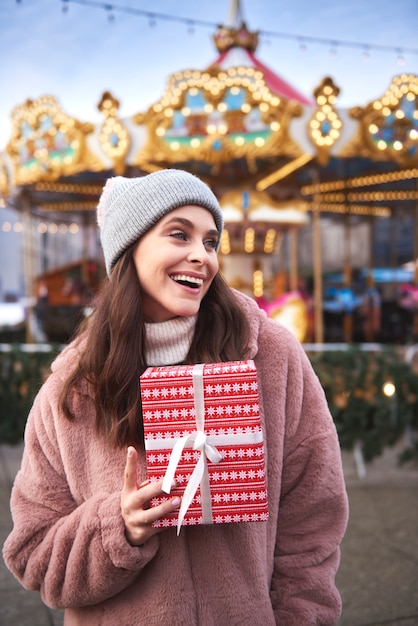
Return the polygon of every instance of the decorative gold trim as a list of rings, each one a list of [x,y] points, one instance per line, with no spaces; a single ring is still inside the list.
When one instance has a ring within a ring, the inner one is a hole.
[[[0,193],[2,196],[6,196],[9,194],[10,186],[9,176],[6,164],[1,156],[0,157]]]
[[[241,223],[246,227],[250,225],[263,224],[269,224],[278,227],[286,225],[295,225],[307,222],[306,218],[307,206],[306,201],[296,198],[291,200],[281,201],[274,201],[267,193],[253,190],[232,190],[226,192],[220,199],[220,205],[224,212],[225,223],[228,224],[228,209],[235,213],[231,217],[231,222]]]
[[[235,46],[240,47],[255,52],[258,45],[258,32],[250,32],[243,20],[239,28],[233,28],[224,26],[220,26],[217,31],[213,36],[213,40],[218,51],[220,52],[224,52]]]
[[[383,217],[388,217],[392,214],[392,210],[389,207],[372,205],[363,205],[344,203],[323,202],[322,199],[318,202],[307,203],[308,209],[313,212],[322,212],[331,213],[348,214],[365,215]]]
[[[305,165],[313,159],[313,155],[303,154],[302,155],[280,168],[275,172],[260,180],[256,185],[256,189],[259,191],[263,191],[277,182],[281,180]]]
[[[79,194],[96,196],[100,196],[103,190],[103,186],[99,185],[85,184],[53,182],[40,182],[35,184],[35,191],[44,191],[56,193],[71,194]]]
[[[125,167],[125,159],[130,147],[131,142],[129,134],[117,115],[120,103],[110,92],[105,91],[98,105],[98,110],[102,113],[105,119],[100,131],[99,140],[102,150],[114,163],[114,170],[117,175],[123,174]]]
[[[336,103],[340,90],[330,77],[325,77],[320,84],[314,91],[314,95],[318,105],[309,122],[307,131],[309,139],[317,151],[317,156],[318,162],[322,165],[326,165],[330,157],[330,152],[332,148],[341,135],[342,121],[333,105]]]
[[[350,116],[358,121],[359,127],[357,134],[340,152],[340,156],[345,157],[361,156],[379,161],[394,161],[405,167],[418,164],[418,76],[404,74],[395,77],[390,86],[382,98],[371,102],[365,107],[355,107],[350,110]]]
[[[150,107],[145,115],[134,117],[134,123],[145,123],[148,131],[146,143],[136,156],[134,164],[147,171],[156,168],[193,161],[203,162],[215,168],[221,164],[236,159],[246,159],[250,171],[256,171],[256,159],[277,156],[296,158],[304,152],[289,136],[289,125],[292,118],[302,114],[301,104],[282,99],[267,88],[262,71],[249,67],[237,67],[224,70],[215,67],[205,71],[189,70],[173,74],[169,77],[166,91],[160,100]]]
[[[83,211],[96,211],[97,207],[97,202],[91,201],[79,201],[71,202],[67,202],[43,203],[36,205],[40,208],[45,211],[62,212]]]
[[[319,193],[329,192],[343,189],[378,185],[412,179],[418,178],[418,168],[400,170],[378,174],[356,177],[349,179],[343,179],[310,185],[306,185],[301,188],[302,195],[313,195]]]
[[[94,130],[93,124],[83,123],[65,114],[54,97],[46,95],[34,100],[27,100],[24,104],[14,107],[11,114],[12,124],[12,136],[5,150],[12,159],[14,170],[14,185],[25,185],[44,180],[55,180],[62,176],[70,176],[85,170],[98,171],[104,168],[102,163],[89,152],[86,143],[86,136]]]

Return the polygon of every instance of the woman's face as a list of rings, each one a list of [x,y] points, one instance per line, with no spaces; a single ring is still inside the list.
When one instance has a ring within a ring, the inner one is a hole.
[[[201,302],[218,270],[217,247],[219,236],[211,211],[198,206],[184,206],[170,212],[162,218],[144,235],[140,239],[135,249],[133,257],[143,296],[143,304],[145,319],[150,322],[162,322],[180,316],[192,316],[198,312]]]

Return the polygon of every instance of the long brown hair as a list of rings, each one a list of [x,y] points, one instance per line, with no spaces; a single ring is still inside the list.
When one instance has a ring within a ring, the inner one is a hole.
[[[104,279],[96,308],[78,333],[83,339],[80,358],[76,368],[69,376],[62,389],[60,403],[66,417],[72,419],[71,399],[82,381],[86,381],[91,388],[98,431],[107,435],[114,446],[143,445],[143,432],[140,405],[139,377],[147,366],[144,348],[145,332],[141,290],[133,259],[134,244],[122,256],[115,265],[109,278]],[[185,363],[218,362],[245,358],[249,336],[248,322],[230,288],[218,272],[201,304],[194,334]]]

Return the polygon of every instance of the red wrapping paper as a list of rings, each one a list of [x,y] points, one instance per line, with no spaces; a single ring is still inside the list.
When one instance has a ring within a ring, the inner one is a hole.
[[[148,475],[150,482],[165,478],[165,491],[170,494],[152,500],[151,506],[156,506],[166,499],[178,495],[182,497],[182,508],[154,522],[155,527],[177,526],[186,525],[267,521],[268,515],[263,436],[260,417],[256,368],[252,360],[232,362],[147,368],[141,377],[140,382]],[[171,489],[173,476],[177,484]]]

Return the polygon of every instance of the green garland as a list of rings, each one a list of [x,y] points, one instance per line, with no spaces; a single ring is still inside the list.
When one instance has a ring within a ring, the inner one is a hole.
[[[404,354],[392,347],[373,352],[351,347],[346,350],[312,352],[306,351],[325,392],[338,433],[342,449],[350,451],[360,443],[365,462],[370,461],[381,454],[385,448],[405,438],[405,433],[411,433],[410,442],[400,454],[399,461],[418,460],[418,442],[416,436],[418,429],[418,376],[411,364],[405,362]],[[50,363],[59,351],[59,346],[52,346],[49,352],[29,352],[16,343],[11,350],[0,351],[0,443],[19,443],[22,439],[26,420],[35,396],[49,372]],[[390,397],[384,394],[384,384],[391,382],[396,392]]]
[[[366,462],[380,455],[386,446],[391,446],[404,437],[406,432],[416,433],[418,429],[418,376],[411,365],[405,362],[404,356],[397,352],[395,348],[386,348],[381,351],[371,352],[352,347],[346,350],[314,353],[307,353],[324,389],[331,412],[336,425],[342,450],[352,450],[359,441]],[[403,462],[413,458],[418,459],[418,450],[411,439],[411,446],[406,446],[398,461]],[[389,383],[393,386],[394,394],[390,396],[385,394],[385,386]]]
[[[22,439],[27,417],[37,392],[49,373],[49,365],[58,352],[58,348],[52,347],[51,351],[45,352],[23,352],[19,344],[14,344],[11,350],[0,351],[0,443],[18,444]]]

